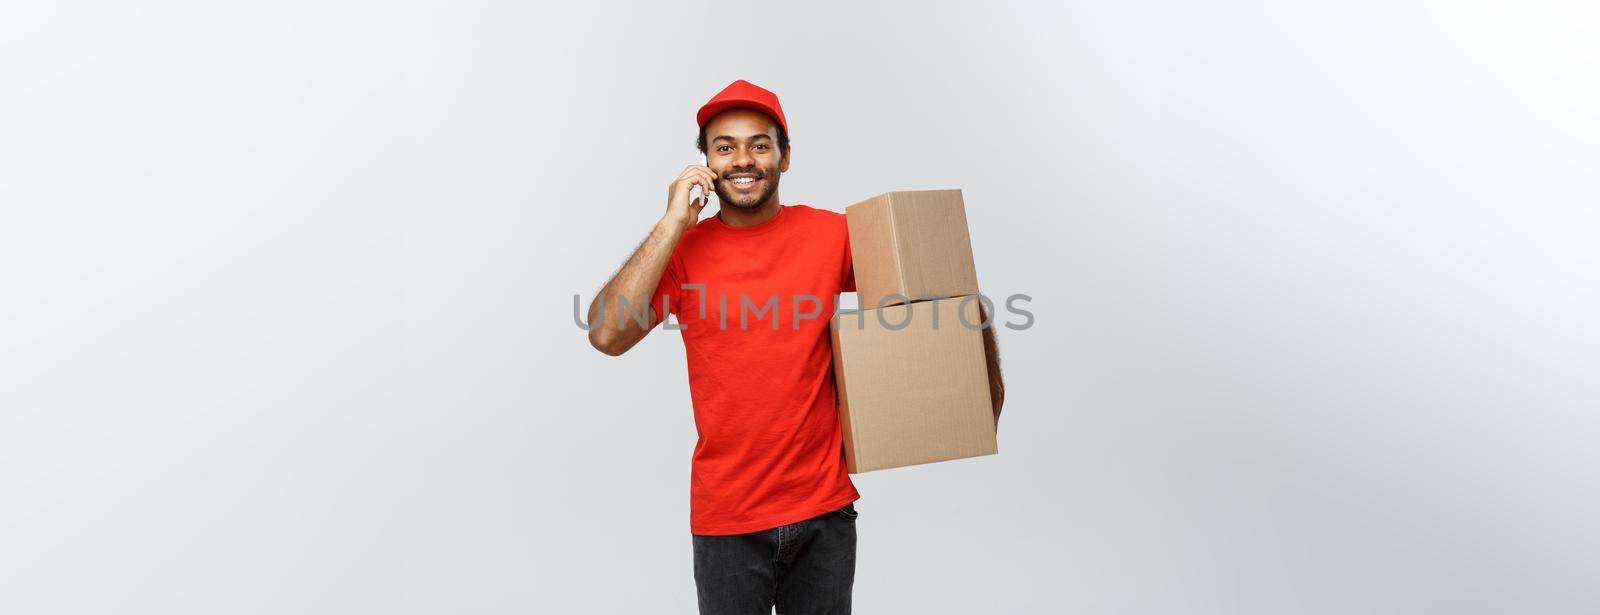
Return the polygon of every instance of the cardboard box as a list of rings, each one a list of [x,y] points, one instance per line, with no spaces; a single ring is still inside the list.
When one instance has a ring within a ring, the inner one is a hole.
[[[981,336],[978,300],[954,299],[906,304],[837,315],[830,324],[847,469],[853,473],[993,454],[997,453],[996,431],[988,385],[987,365]]]
[[[891,191],[847,207],[846,212],[859,304],[863,308],[872,309],[905,302],[896,295],[915,300],[941,296],[950,297],[979,293],[961,190]]]

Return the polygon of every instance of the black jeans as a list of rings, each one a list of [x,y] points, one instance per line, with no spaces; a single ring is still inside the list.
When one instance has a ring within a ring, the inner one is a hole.
[[[775,605],[778,615],[850,614],[855,566],[857,537],[855,522],[858,515],[852,503],[833,511],[788,525],[744,534],[725,536],[693,535],[694,572],[701,615],[767,615]]]

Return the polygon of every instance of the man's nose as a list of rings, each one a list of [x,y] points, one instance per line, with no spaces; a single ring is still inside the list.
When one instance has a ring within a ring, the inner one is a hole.
[[[736,169],[747,169],[754,166],[754,159],[751,155],[748,149],[736,149],[730,162],[731,166]]]

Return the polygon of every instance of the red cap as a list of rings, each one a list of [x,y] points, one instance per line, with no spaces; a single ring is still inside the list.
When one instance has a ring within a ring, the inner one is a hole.
[[[703,128],[709,120],[717,114],[729,108],[741,107],[752,108],[765,113],[772,117],[787,134],[788,130],[785,118],[777,97],[774,93],[741,79],[730,84],[699,109],[697,119],[699,127]]]

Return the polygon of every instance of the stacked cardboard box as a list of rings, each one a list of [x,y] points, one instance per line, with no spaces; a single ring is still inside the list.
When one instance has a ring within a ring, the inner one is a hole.
[[[860,310],[841,313],[830,323],[847,469],[853,473],[998,453],[982,336],[977,283],[961,191],[955,190],[889,192],[846,208]]]

